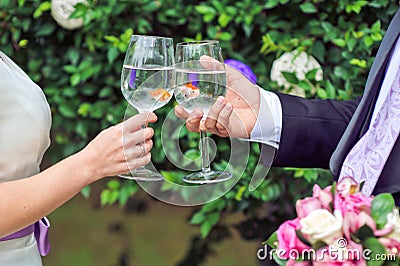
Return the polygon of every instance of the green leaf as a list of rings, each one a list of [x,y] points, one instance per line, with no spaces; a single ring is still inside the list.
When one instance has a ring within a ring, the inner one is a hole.
[[[384,246],[380,243],[378,239],[374,237],[372,237],[366,239],[363,244],[364,250],[363,255],[366,256],[364,255],[368,256],[365,258],[368,266],[378,266],[382,265],[386,262],[382,260],[375,260],[375,258],[378,258],[383,255],[386,254],[386,250]],[[365,250],[369,251],[367,252],[367,254]]]
[[[222,40],[223,41],[230,41],[232,38],[232,34],[228,32],[223,32],[219,34],[218,39]]]
[[[18,0],[18,5],[19,7],[23,7],[26,1],[27,0]]]
[[[85,199],[88,199],[90,197],[91,187],[92,186],[86,186],[80,191],[82,192],[80,192]]]
[[[272,248],[276,249],[278,246],[278,242],[277,233],[276,231],[262,244],[266,244]]]
[[[373,25],[372,24],[371,31],[374,32],[380,33],[381,31],[381,21],[380,20],[376,21]]]
[[[318,10],[317,9],[313,3],[307,2],[305,3],[304,3],[300,5],[300,10],[301,8],[302,12],[308,14],[317,13]]]
[[[300,241],[306,245],[311,247],[311,244],[305,237],[301,232],[301,230],[296,230],[295,233],[296,231],[296,235]]]
[[[66,102],[58,107],[60,108],[58,109],[63,116],[69,118],[75,118],[76,116],[76,114],[74,106],[71,104]]]
[[[128,183],[123,186],[122,187],[119,192],[119,204],[122,206],[124,206],[128,200],[134,193],[138,191],[139,188],[138,187],[136,184],[132,184]]]
[[[207,237],[207,236],[211,230],[213,226],[207,221],[202,224],[201,223],[200,230],[201,236],[203,239]]]
[[[49,1],[45,1],[41,3],[40,3],[38,7],[35,10],[33,14],[33,17],[36,19],[40,17],[43,13],[43,12],[47,11],[51,9],[51,3]]]
[[[338,38],[333,40],[332,40],[334,44],[335,44],[340,47],[345,47],[346,45],[346,41],[344,39]]]
[[[266,9],[271,9],[275,7],[279,4],[279,1],[277,0],[268,0],[264,6]]]
[[[219,16],[218,20],[218,24],[219,22],[220,26],[224,28],[225,27],[228,25],[232,18],[233,17],[225,13],[223,13]]]
[[[110,64],[114,62],[115,60],[119,55],[119,50],[117,48],[113,47],[109,49],[108,48],[107,55],[108,63]]]
[[[77,113],[83,117],[87,117],[89,115],[91,108],[92,105],[89,103],[82,103],[79,107],[77,111]]]
[[[336,98],[336,91],[334,87],[330,81],[329,80],[326,82],[326,86],[327,98],[332,99]]]
[[[218,223],[218,222],[220,218],[220,213],[218,212],[214,212],[210,214],[209,214],[207,219],[209,223],[213,226]]]
[[[378,195],[373,199],[371,209],[371,215],[374,220],[376,223],[379,229],[383,228],[387,221],[387,215],[393,211],[395,207],[395,203],[393,197],[390,193],[383,193]]]
[[[306,78],[311,81],[312,81],[316,80],[316,76],[317,72],[321,69],[317,68],[315,68],[311,70],[306,73]]]
[[[74,73],[70,78],[70,82],[71,86],[75,86],[79,84],[81,80],[81,76],[80,73]]]
[[[25,48],[27,46],[28,42],[28,40],[24,39],[23,39],[18,42],[18,46],[22,47],[20,48]]]
[[[238,190],[235,196],[235,198],[237,201],[241,201],[242,200],[242,196],[244,192],[245,192],[247,187],[245,186],[241,186]]]
[[[366,60],[362,60],[354,58],[350,60],[350,64],[353,65],[354,65],[358,66],[362,68],[366,68],[367,67],[367,63]]]
[[[112,190],[115,190],[120,188],[120,182],[116,180],[112,180],[107,182],[107,187]]]
[[[312,87],[311,87],[310,83],[304,80],[303,80],[301,81],[297,84],[297,85],[305,91],[311,91]]]
[[[215,9],[213,7],[209,6],[201,5],[197,5],[199,6],[195,6],[195,10],[200,14],[204,15],[209,14],[215,14],[217,13]]]
[[[327,99],[328,97],[327,93],[324,89],[320,88],[317,89],[317,94],[320,99]]]
[[[40,37],[41,36],[47,36],[53,33],[56,28],[56,26],[54,24],[50,23],[44,23],[46,24],[42,25],[36,33],[36,36]]]
[[[195,213],[192,217],[190,221],[190,224],[195,224],[193,225],[200,224],[205,220],[205,217],[203,213],[202,212],[198,212],[196,213]]]
[[[298,78],[297,78],[295,73],[290,72],[282,71],[282,74],[284,77],[289,83],[296,84],[299,82]]]
[[[371,228],[367,225],[365,224],[357,230],[357,232],[353,235],[356,237],[362,242],[364,242],[367,238],[374,237],[374,233]]]
[[[110,192],[111,194],[110,190],[103,190],[100,195],[100,202],[102,206],[104,206],[108,204],[109,202],[110,196]]]
[[[304,177],[307,181],[307,182],[311,183],[316,181],[318,178],[318,172],[314,169],[305,169],[304,172]]]

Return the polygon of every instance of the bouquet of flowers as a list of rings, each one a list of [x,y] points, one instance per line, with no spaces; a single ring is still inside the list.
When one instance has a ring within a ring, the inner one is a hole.
[[[313,196],[297,200],[296,205],[297,218],[282,223],[265,243],[271,247],[272,257],[280,265],[298,265],[302,266],[315,265],[342,265],[349,266],[354,265],[358,266],[369,265],[400,265],[400,218],[398,209],[391,194],[386,193],[368,197],[360,193],[360,187],[351,177],[346,177],[339,182],[322,189],[317,185],[313,186]]]

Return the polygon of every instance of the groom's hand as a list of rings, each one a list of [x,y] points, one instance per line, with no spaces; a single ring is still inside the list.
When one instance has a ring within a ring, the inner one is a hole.
[[[249,80],[239,71],[225,64],[227,77],[227,88],[225,98],[220,96],[211,108],[205,120],[202,121],[203,114],[201,110],[197,109],[191,113],[186,112],[181,106],[175,106],[175,114],[181,118],[186,119],[186,125],[189,131],[197,132],[201,130],[205,130],[222,137],[245,138],[249,138],[256,122],[259,110],[260,100],[259,88]],[[203,67],[207,67],[207,62],[214,60],[204,55],[201,59]]]

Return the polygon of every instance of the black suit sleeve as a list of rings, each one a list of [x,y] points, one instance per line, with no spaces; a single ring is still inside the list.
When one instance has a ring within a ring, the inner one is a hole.
[[[272,166],[279,167],[322,168],[328,169],[329,165],[329,160],[347,126],[360,100],[348,101],[325,100],[313,99],[306,99],[285,94],[277,94],[282,104],[282,129],[280,143],[278,151]]]

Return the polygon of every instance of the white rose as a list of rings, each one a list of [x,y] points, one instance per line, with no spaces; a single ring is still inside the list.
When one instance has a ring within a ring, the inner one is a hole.
[[[326,209],[316,209],[307,216],[301,219],[300,218],[301,231],[304,235],[308,236],[308,240],[313,244],[318,241],[322,241],[329,245],[334,244],[334,240],[343,236],[342,232],[343,218],[341,212],[337,210],[334,211],[334,215]]]
[[[388,214],[387,217],[387,222],[384,228],[393,227],[393,231],[387,236],[389,237],[399,242],[400,242],[400,218],[399,211],[396,207],[393,212]]]

